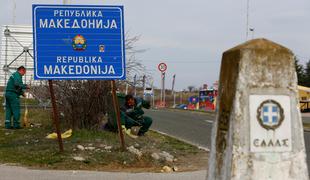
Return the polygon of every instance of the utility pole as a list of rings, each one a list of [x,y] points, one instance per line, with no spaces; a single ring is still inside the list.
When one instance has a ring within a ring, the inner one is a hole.
[[[15,25],[16,21],[16,0],[13,0],[13,15],[12,24]]]
[[[249,28],[249,29],[252,33],[252,38],[250,39],[254,39],[254,30],[256,29],[252,28]]]
[[[249,0],[247,0],[247,4],[246,17],[246,40],[248,40],[249,28]]]
[[[151,82],[152,96],[151,95],[152,99],[152,106],[154,109],[155,103],[155,95],[154,86],[153,85],[154,81],[152,78]]]
[[[147,75],[143,75],[142,82],[142,86],[143,88],[142,93],[142,97],[144,97],[145,86],[146,76]]]
[[[183,91],[180,91],[180,104],[183,104]]]
[[[134,78],[133,87],[134,85],[134,95],[136,98],[136,87],[137,79],[137,75],[135,75]]]

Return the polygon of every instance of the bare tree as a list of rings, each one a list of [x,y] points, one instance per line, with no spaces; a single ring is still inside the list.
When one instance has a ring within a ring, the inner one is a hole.
[[[193,91],[195,88],[195,86],[191,86],[193,85],[187,87],[189,92],[193,92]]]
[[[59,108],[64,118],[65,123],[69,126],[75,129],[80,129],[84,128],[89,129],[98,129],[106,119],[105,115],[108,111],[109,98],[111,89],[109,81],[78,81],[55,81],[55,87],[57,94],[57,101],[60,108]]]
[[[125,82],[118,82],[122,84],[125,83],[127,83],[131,85],[133,84],[133,78],[136,74],[138,76],[137,83],[137,85],[142,85],[142,78],[145,74],[146,78],[146,82],[149,82],[150,78],[151,80],[151,75],[149,71],[147,71],[145,64],[144,66],[141,59],[137,58],[137,55],[146,51],[146,49],[138,49],[136,46],[137,42],[140,40],[141,36],[131,36],[128,31],[126,34],[125,46],[126,48],[126,75],[127,77]]]
[[[74,80],[70,81],[55,81],[55,85],[57,101],[60,107],[63,118],[67,125],[75,129],[80,129],[84,128],[89,129],[98,129],[106,122],[111,129],[114,130],[116,129],[114,110],[113,109],[111,95],[111,85],[110,81],[103,81]],[[136,42],[140,39],[140,36],[130,36],[126,32],[126,36],[125,45],[127,58],[126,61],[127,78],[130,80],[134,74],[143,74],[146,72],[146,68],[141,61],[136,58],[136,54],[146,51],[144,50],[138,50],[135,46]],[[119,81],[117,83],[119,86],[125,82]]]

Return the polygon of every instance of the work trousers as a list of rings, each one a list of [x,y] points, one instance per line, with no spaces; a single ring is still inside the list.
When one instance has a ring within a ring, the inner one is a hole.
[[[12,128],[12,116],[13,118],[13,128],[17,128],[16,129],[20,128],[20,99],[18,95],[14,93],[6,93],[5,97],[6,99],[6,106],[5,104],[6,109],[5,126],[5,128],[10,129]]]
[[[143,117],[137,120],[135,119],[129,118],[125,118],[125,127],[128,129],[134,126],[141,126],[140,131],[139,129],[139,134],[143,134],[147,132],[150,127],[152,123],[152,118],[151,118],[147,116],[143,116]]]

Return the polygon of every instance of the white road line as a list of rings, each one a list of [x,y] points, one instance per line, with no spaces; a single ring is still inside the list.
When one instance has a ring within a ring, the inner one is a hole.
[[[183,139],[183,138],[171,135],[166,133],[159,130],[154,129],[150,129],[154,131],[155,131],[160,134],[172,137],[173,138],[180,140],[186,143],[190,144],[199,148],[200,149],[204,150],[208,152],[210,152],[210,149],[202,145],[192,142],[188,140]]]
[[[204,121],[212,124],[214,121],[210,120],[204,120]]]

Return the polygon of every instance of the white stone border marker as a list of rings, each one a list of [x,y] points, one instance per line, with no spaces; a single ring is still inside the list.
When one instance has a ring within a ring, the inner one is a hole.
[[[211,152],[209,161],[208,180],[308,180],[309,178],[307,166],[302,123],[298,105],[297,77],[296,74],[293,53],[285,47],[265,39],[256,39],[244,43],[223,53],[220,76],[218,101],[216,109],[217,113],[216,118],[212,132]]]

